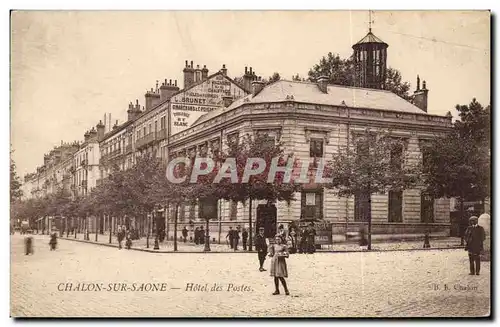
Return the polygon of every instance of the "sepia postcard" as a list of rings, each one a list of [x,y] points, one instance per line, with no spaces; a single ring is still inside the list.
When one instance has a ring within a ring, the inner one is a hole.
[[[10,182],[10,317],[17,318],[213,317],[277,318],[294,317],[367,318],[491,317],[491,200],[491,51],[490,47],[491,13],[487,11],[366,11],[10,11],[10,95],[11,99]]]

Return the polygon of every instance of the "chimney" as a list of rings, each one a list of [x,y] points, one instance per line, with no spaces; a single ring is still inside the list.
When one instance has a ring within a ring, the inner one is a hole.
[[[90,134],[88,130],[86,133],[85,131],[84,138],[84,142],[87,142],[89,140],[90,136]]]
[[[201,70],[199,65],[198,64],[195,70],[195,83],[198,83],[202,81],[202,77]]]
[[[265,84],[265,83],[260,80],[260,78],[257,78],[259,79],[253,81],[251,85],[252,85],[252,92],[253,96],[255,96],[264,88]]]
[[[136,105],[134,106],[131,101],[129,104],[129,108],[127,111],[128,116],[127,120],[129,121],[133,120],[141,113],[140,106],[137,98],[136,101]]]
[[[117,127],[118,129],[118,120],[116,120],[115,125],[114,124],[112,128],[114,131]]]
[[[243,76],[243,88],[249,92],[253,91],[252,90],[252,82],[257,79],[256,78],[255,72],[252,71],[253,68],[251,66],[249,70],[248,71],[248,67],[245,67],[245,73]]]
[[[105,127],[101,119],[97,125],[96,124],[97,132],[97,137],[98,141],[100,141],[104,139],[105,129]],[[130,111],[130,105],[132,105],[132,103],[130,103],[129,108]],[[129,117],[130,119],[130,116]]]
[[[204,65],[202,71],[201,69],[202,75],[202,81],[206,81],[208,78],[208,74],[209,70],[207,69],[206,65]]]
[[[322,92],[326,94],[328,91],[327,86],[328,88],[328,82],[329,78],[327,76],[321,75],[323,76],[318,77],[317,82],[318,87],[321,91]]]
[[[427,90],[426,85],[426,81],[424,80],[422,84],[423,84],[421,89],[420,86],[420,79],[418,75],[417,78],[417,88],[414,93],[413,96],[413,104],[425,112],[427,112],[428,100],[428,94],[429,90]]]
[[[191,65],[189,65],[187,59],[185,62],[185,67],[183,71],[184,75],[184,88],[187,88],[195,83],[195,75],[193,67],[193,61],[191,61]]]
[[[173,84],[171,78],[168,83],[166,78],[165,80],[160,87],[160,102],[164,102],[166,100],[170,99],[173,95],[179,91],[179,87],[177,87],[177,80],[175,80],[175,85]]]
[[[227,76],[227,69],[225,64],[224,63],[220,71],[224,76]]]
[[[154,91],[152,87],[151,90],[146,92],[145,95],[145,105],[146,111],[147,111],[153,108],[160,103],[160,96],[159,92]]]
[[[95,140],[93,141],[97,140],[98,133],[97,132],[95,128],[96,127],[92,127],[92,128],[89,132],[89,140]]]
[[[233,97],[231,96],[223,96],[222,98],[223,100],[223,104],[225,108],[226,106],[226,108],[230,106],[231,105],[233,101]]]

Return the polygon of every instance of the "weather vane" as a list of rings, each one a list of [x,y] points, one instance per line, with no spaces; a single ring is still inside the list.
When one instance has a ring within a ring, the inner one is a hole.
[[[372,12],[373,11],[369,10],[369,32],[371,32],[372,27],[372,23],[374,23],[374,20],[372,20]]]

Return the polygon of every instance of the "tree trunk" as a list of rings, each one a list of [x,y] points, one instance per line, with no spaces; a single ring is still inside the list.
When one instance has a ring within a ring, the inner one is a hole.
[[[370,250],[371,250],[372,242],[372,237],[371,239],[372,233],[372,222],[371,203],[371,194],[370,192],[368,199],[368,245],[367,249]]]
[[[205,243],[204,250],[205,252],[209,252],[211,251],[210,246],[210,242],[209,225],[209,218],[206,218],[206,228]]]
[[[177,202],[175,205],[174,223],[174,251],[178,251],[177,246],[177,229],[178,213],[179,205]]]
[[[112,216],[110,215],[108,215],[109,232],[109,244],[113,243],[112,242]]]
[[[466,217],[465,218],[464,202],[464,198],[462,197],[459,198],[460,208],[460,213],[459,230],[459,234],[461,238],[461,242],[460,245],[464,245],[464,240],[465,242],[464,236],[463,225],[465,224],[464,221]]]
[[[95,242],[98,242],[98,233],[99,219],[99,215],[97,215],[99,214],[95,215]]]
[[[146,243],[146,248],[149,248],[149,244],[150,230],[150,220],[151,220],[146,213],[147,227],[147,234],[146,238],[147,236]]]
[[[252,251],[253,240],[253,236],[252,219],[252,198],[250,198],[249,201],[249,242],[248,247],[249,251]]]

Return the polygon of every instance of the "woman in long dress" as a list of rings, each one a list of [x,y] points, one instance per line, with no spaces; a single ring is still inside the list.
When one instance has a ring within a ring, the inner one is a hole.
[[[269,250],[269,255],[271,258],[270,275],[274,277],[275,291],[272,295],[276,295],[280,294],[279,289],[279,283],[281,280],[286,295],[289,295],[289,293],[285,279],[288,275],[286,260],[289,256],[287,245],[282,243],[282,238],[278,235],[276,235],[275,240],[275,244],[270,245]]]

